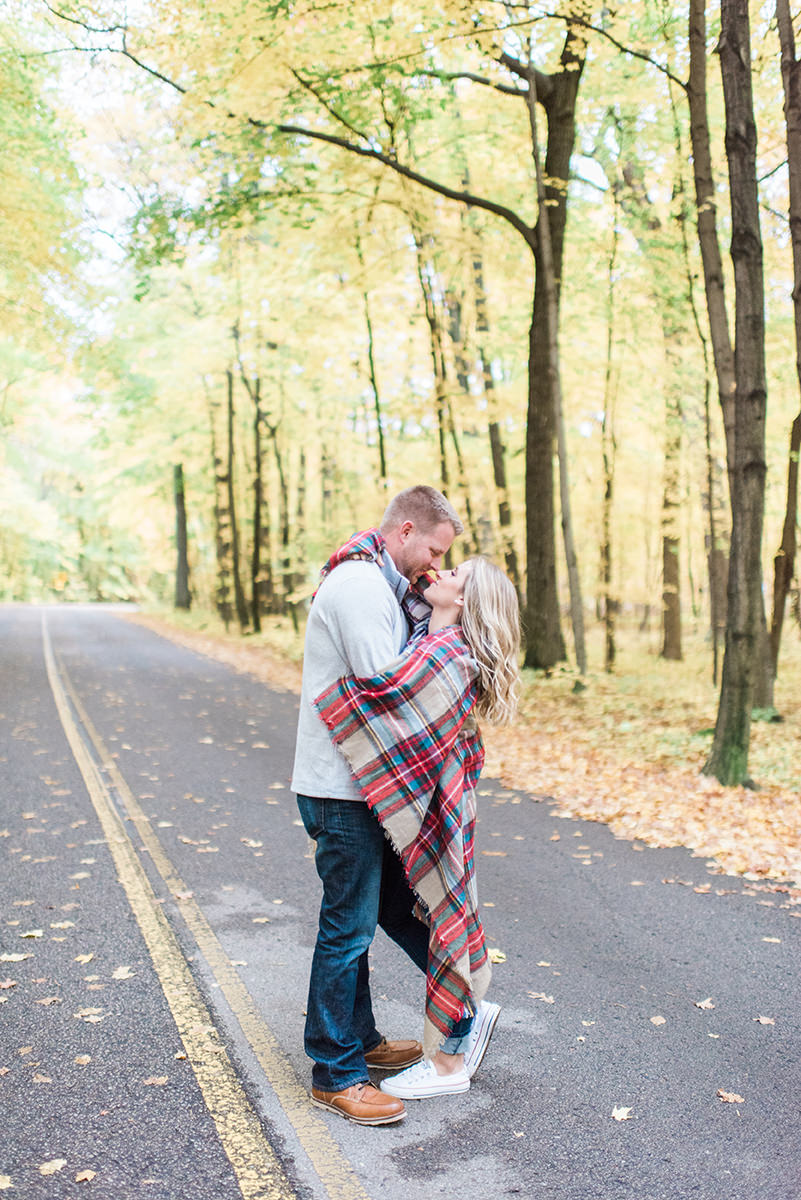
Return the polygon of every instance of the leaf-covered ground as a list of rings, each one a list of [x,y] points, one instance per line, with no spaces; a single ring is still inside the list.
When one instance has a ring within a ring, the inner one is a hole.
[[[654,635],[627,633],[615,675],[590,671],[585,691],[574,691],[575,676],[570,670],[558,670],[548,678],[527,673],[520,716],[513,728],[484,730],[487,753],[486,773],[500,777],[505,784],[553,800],[564,814],[605,823],[619,836],[659,847],[687,846],[723,871],[796,885],[791,892],[801,898],[801,690],[796,684],[801,672],[801,646],[797,628],[786,629],[775,699],[781,722],[753,722],[749,766],[758,789],[725,788],[700,773],[711,744],[718,694],[711,680],[711,651],[699,638],[682,663],[660,661],[652,645]],[[300,690],[299,641],[289,625],[272,625],[265,636],[245,639],[169,619],[138,615],[137,619],[162,634],[284,690]]]

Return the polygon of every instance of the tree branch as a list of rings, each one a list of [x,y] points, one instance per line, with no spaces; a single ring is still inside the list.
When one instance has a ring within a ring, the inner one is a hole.
[[[533,250],[536,244],[535,230],[525,222],[512,209],[483,197],[464,191],[459,191],[414,170],[388,155],[367,146],[361,146],[335,135],[294,125],[280,124],[275,127],[277,132],[318,140],[341,148],[358,156],[370,159],[390,168],[403,177],[445,197],[475,208],[490,212],[511,224]]]
[[[495,82],[476,73],[464,71],[456,72],[448,72],[425,70],[414,72],[428,78],[435,78],[449,82],[461,79],[476,83],[505,94],[520,97],[525,97],[525,90],[508,85]]]

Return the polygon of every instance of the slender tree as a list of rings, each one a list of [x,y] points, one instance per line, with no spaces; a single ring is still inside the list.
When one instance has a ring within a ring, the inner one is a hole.
[[[761,635],[761,617],[763,613],[761,551],[764,507],[766,390],[764,348],[764,307],[761,240],[756,169],[756,128],[753,109],[750,24],[747,0],[722,0],[719,50],[726,114],[726,150],[728,163],[732,220],[731,256],[734,268],[735,300],[735,383],[732,426],[733,458],[730,463],[732,530],[728,592],[728,618],[720,697],[713,747],[703,771],[727,785],[747,783],[751,717],[760,658],[764,656]]]
[[[176,565],[174,605],[176,609],[190,610],[191,605],[191,596],[189,584],[189,572],[187,522],[183,468],[183,464],[175,464],[173,470],[176,529],[175,541],[176,549]]]
[[[796,55],[795,35],[788,0],[775,0],[780,43],[789,177],[789,218],[793,263],[793,302],[797,377],[801,386],[801,64]],[[785,514],[781,543],[774,560],[773,608],[770,634],[773,674],[777,674],[782,627],[786,603],[795,570],[799,453],[801,449],[801,412],[794,420],[791,430]]]

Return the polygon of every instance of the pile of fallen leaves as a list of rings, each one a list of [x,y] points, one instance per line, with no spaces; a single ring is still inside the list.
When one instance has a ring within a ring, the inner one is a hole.
[[[574,690],[577,676],[567,669],[547,677],[526,672],[523,701],[517,723],[506,729],[483,729],[487,752],[485,774],[499,777],[505,785],[554,802],[564,814],[606,823],[617,836],[659,847],[686,846],[727,872],[801,883],[801,804],[798,748],[801,743],[801,695],[791,682],[801,671],[801,649],[795,629],[788,636],[775,696],[781,722],[753,722],[749,764],[757,789],[725,788],[700,772],[711,747],[718,693],[711,681],[710,653],[701,640],[681,664],[661,661],[647,641],[633,632],[614,675],[589,674],[584,690]],[[273,631],[272,644],[221,633],[180,628],[165,619],[137,616],[137,620],[165,636],[284,690],[300,691],[300,665],[280,651]],[[283,639],[297,654],[298,641],[285,629]]]

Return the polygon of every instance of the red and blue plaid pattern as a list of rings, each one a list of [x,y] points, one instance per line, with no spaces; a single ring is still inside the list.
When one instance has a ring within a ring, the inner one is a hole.
[[[472,715],[476,694],[477,670],[458,626],[451,626],[417,641],[383,671],[370,679],[341,678],[316,699],[316,707],[350,765],[362,793],[403,861],[405,871],[430,928],[424,1049],[429,1058],[468,1007],[474,1010],[489,985],[490,967],[478,910],[474,872],[475,788],[484,760],[482,741]]]
[[[335,567],[348,560],[374,561],[383,569],[384,563],[383,555],[387,552],[385,540],[378,529],[374,528],[355,533],[333,553],[320,572],[321,583]],[[408,622],[410,633],[415,636],[427,623],[431,612],[431,607],[424,598],[423,593],[414,585],[410,584],[403,594],[400,603]]]

